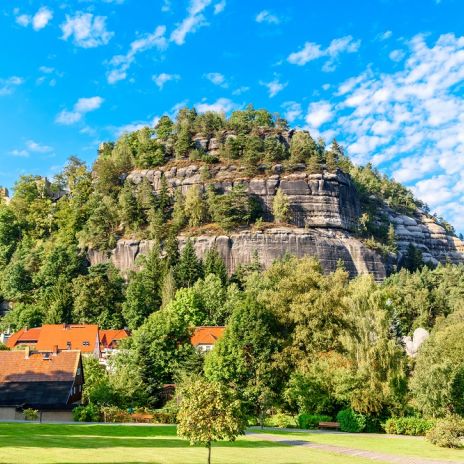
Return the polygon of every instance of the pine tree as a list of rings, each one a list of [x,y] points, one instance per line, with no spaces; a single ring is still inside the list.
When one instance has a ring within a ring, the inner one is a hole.
[[[203,268],[201,260],[199,260],[195,252],[192,241],[188,239],[182,251],[175,271],[176,279],[179,288],[182,287],[191,287],[197,280],[203,276]]]
[[[206,254],[204,260],[204,275],[206,276],[210,274],[213,274],[220,278],[222,283],[225,285],[227,282],[227,270],[224,261],[220,255],[215,247],[212,247]]]
[[[189,227],[197,227],[202,224],[205,219],[207,210],[206,204],[202,197],[202,194],[198,185],[194,185],[188,189],[185,200],[185,213],[189,220]]]
[[[169,193],[169,186],[166,178],[163,173],[160,180],[160,189],[157,198],[157,207],[161,210],[163,214],[163,218],[167,220],[169,216],[169,209],[171,205],[171,197]]]
[[[164,243],[164,250],[166,255],[167,265],[168,268],[175,268],[178,263],[179,259],[179,253],[178,242],[177,238],[176,231],[171,228],[168,232],[167,237]]]
[[[162,303],[161,307],[163,308],[174,298],[176,290],[176,283],[174,273],[174,268],[170,267],[164,276],[161,295]]]
[[[287,223],[290,219],[290,208],[288,196],[283,193],[283,191],[279,188],[274,196],[272,208],[273,214],[276,222],[281,223]]]

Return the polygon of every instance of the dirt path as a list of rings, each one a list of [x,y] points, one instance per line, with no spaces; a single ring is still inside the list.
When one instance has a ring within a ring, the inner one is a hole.
[[[294,446],[299,446],[329,452],[351,456],[364,458],[385,463],[400,464],[449,464],[456,461],[452,461],[437,460],[408,456],[402,456],[364,450],[349,448],[341,446],[322,444],[318,444],[301,440],[287,440],[280,436],[276,435],[250,432],[245,435],[273,442]]]

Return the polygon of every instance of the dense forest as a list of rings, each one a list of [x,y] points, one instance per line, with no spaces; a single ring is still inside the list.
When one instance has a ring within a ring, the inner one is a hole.
[[[134,333],[124,347],[124,356],[116,356],[109,374],[88,362],[86,400],[95,409],[104,406],[158,406],[163,385],[180,381],[188,373],[195,373],[236,388],[249,418],[283,415],[317,414],[333,418],[342,410],[365,422],[363,428],[376,431],[389,416],[417,415],[442,417],[450,413],[464,414],[464,354],[460,337],[464,328],[464,266],[442,265],[432,269],[424,264],[413,246],[403,268],[379,284],[367,275],[350,280],[342,262],[334,273],[324,274],[316,259],[286,257],[263,270],[258,257],[229,275],[218,251],[212,248],[201,261],[189,240],[180,252],[176,236],[192,233],[202,227],[219,232],[251,227],[264,221],[259,208],[243,188],[235,187],[225,194],[215,191],[213,179],[204,192],[192,187],[185,195],[170,191],[165,178],[156,194],[148,182],[133,184],[126,179],[131,170],[196,163],[208,185],[210,165],[233,163],[242,165],[248,175],[270,172],[277,163],[287,172],[303,169],[310,173],[341,170],[350,174],[364,202],[356,234],[388,253],[393,253],[396,246],[391,224],[377,214],[379,203],[404,213],[428,209],[407,189],[370,166],[354,166],[336,140],[327,148],[323,140],[314,140],[308,132],[290,130],[285,119],[253,107],[233,112],[229,118],[217,113],[197,114],[194,109],[180,109],[175,121],[164,115],[155,126],[124,135],[114,143],[103,143],[91,169],[74,156],[52,181],[34,176],[23,176],[17,181],[11,200],[4,198],[0,206],[0,294],[10,307],[0,322],[2,329],[16,329],[50,323],[97,323],[103,328],[129,327]],[[139,259],[137,270],[124,277],[110,264],[89,265],[87,250],[110,250],[121,237],[149,238],[155,243],[149,254]],[[199,325],[227,325],[224,336],[206,357],[197,353],[190,344],[192,329]],[[420,326],[432,333],[415,359],[407,356],[403,339]],[[275,223],[288,222],[288,202],[280,191],[272,203]],[[437,218],[450,234],[455,234],[452,226]],[[206,150],[214,139],[215,150]]]

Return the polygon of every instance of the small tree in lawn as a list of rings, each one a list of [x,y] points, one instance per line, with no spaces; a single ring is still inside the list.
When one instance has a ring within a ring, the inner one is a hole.
[[[285,223],[289,221],[290,217],[289,200],[286,194],[279,188],[276,193],[273,200],[272,209],[276,222],[281,223]]]
[[[178,416],[178,435],[183,438],[189,439],[192,445],[197,444],[205,445],[208,449],[208,456],[207,463],[211,464],[211,446],[213,441],[224,440],[234,441],[238,435],[243,434],[246,424],[242,411],[241,403],[233,390],[221,383],[214,381],[209,381],[200,377],[189,380],[180,386],[179,393],[181,400]]]

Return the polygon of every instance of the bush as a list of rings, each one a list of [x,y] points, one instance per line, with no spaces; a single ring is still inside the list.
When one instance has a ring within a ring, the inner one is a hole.
[[[434,427],[427,432],[426,436],[429,441],[437,446],[451,448],[460,448],[464,447],[464,419],[458,416],[453,416],[437,421]]]
[[[366,425],[366,416],[362,414],[356,412],[351,409],[346,409],[339,412],[336,417],[337,421],[340,423],[340,430],[346,432],[353,432],[357,433],[363,431]]]
[[[435,425],[433,420],[416,417],[402,417],[400,418],[391,418],[387,420],[384,426],[385,432],[390,434],[405,435],[419,436],[423,436]]]
[[[270,427],[287,428],[293,428],[298,427],[294,416],[289,415],[284,413],[277,413],[270,417],[265,420],[265,425]]]
[[[172,411],[160,410],[156,410],[152,412],[152,417],[153,415],[152,421],[153,423],[162,424],[173,424],[177,423],[177,413]]]
[[[79,406],[73,409],[72,413],[74,421],[79,422],[99,422],[101,419],[101,414],[99,408],[95,405],[89,404],[85,406]]]
[[[34,421],[38,419],[39,417],[39,411],[34,409],[28,408],[30,409],[25,409],[23,412],[25,420],[30,421]]]
[[[298,416],[298,426],[303,429],[314,429],[318,428],[319,422],[328,422],[332,420],[331,416],[303,413]]]
[[[128,412],[115,406],[108,406],[100,408],[102,413],[104,422],[111,423],[119,423],[132,422],[131,414]]]

